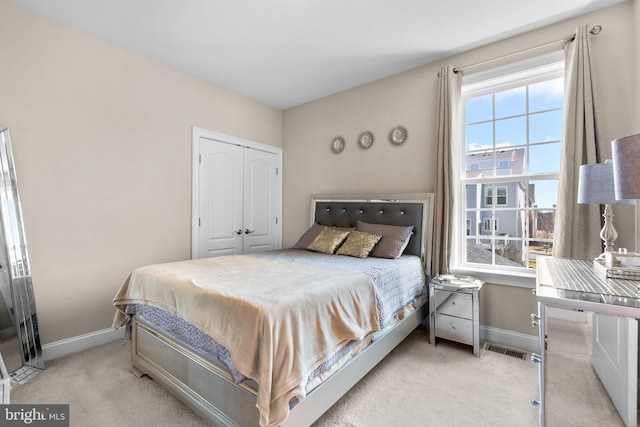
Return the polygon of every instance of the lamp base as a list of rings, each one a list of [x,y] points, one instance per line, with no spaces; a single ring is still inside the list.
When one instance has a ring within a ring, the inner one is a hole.
[[[600,233],[600,237],[604,243],[604,252],[598,256],[595,260],[601,260],[604,264],[605,260],[605,253],[613,251],[614,243],[618,236],[617,232],[613,225],[613,216],[614,216],[612,208],[610,204],[606,204],[603,215],[604,220],[604,224],[602,229]]]

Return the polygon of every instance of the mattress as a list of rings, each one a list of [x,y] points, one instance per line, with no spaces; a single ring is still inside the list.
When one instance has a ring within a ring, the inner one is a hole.
[[[419,257],[410,255],[404,255],[397,259],[368,258],[364,259],[342,256],[324,254],[295,249],[283,250],[252,254],[249,256],[275,261],[299,264],[335,270],[362,272],[371,278],[375,288],[377,309],[381,330],[358,341],[350,341],[310,374],[307,380],[307,392],[320,384],[322,380],[363,349],[377,336],[426,300],[424,272]],[[126,309],[127,314],[136,315],[142,318],[148,323],[176,338],[201,354],[214,357],[224,366],[234,381],[238,383],[247,380],[233,364],[230,352],[213,338],[185,320],[157,307],[140,304],[129,304]]]

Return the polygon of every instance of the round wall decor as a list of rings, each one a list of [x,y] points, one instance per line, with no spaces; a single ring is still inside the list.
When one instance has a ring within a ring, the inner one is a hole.
[[[373,144],[375,142],[375,138],[374,134],[370,131],[366,131],[362,133],[361,133],[358,139],[358,144],[361,148],[366,149],[370,148]]]
[[[408,130],[404,126],[400,125],[392,129],[389,133],[388,138],[391,143],[395,145],[401,145],[407,141],[408,137]]]
[[[336,136],[331,142],[331,149],[334,153],[338,154],[344,150],[346,144],[344,138],[340,136]]]

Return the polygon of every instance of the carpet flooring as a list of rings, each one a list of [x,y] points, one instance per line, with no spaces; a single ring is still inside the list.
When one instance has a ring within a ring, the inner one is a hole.
[[[474,357],[470,347],[440,340],[437,346],[429,345],[427,332],[420,327],[413,333],[315,423],[313,427],[346,426],[535,426],[539,423],[537,409],[530,404],[530,400],[537,397],[537,367],[530,362],[484,349],[479,357]],[[137,378],[130,372],[129,341],[121,340],[48,362],[44,371],[26,384],[12,392],[11,403],[38,404],[66,403],[70,405],[70,423],[71,427],[150,426],[206,426],[204,422],[187,407],[149,377]],[[547,426],[619,426],[623,425],[590,366],[589,347],[584,344],[590,335],[584,325],[563,321],[554,321],[549,330],[549,378]],[[568,344],[572,347],[568,353],[578,357],[554,356],[556,347],[566,354]]]

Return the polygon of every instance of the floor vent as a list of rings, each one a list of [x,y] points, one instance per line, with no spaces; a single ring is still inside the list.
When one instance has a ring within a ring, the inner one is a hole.
[[[506,347],[492,343],[485,343],[484,350],[490,351],[502,354],[519,359],[524,360],[528,360],[528,353],[517,349]]]

